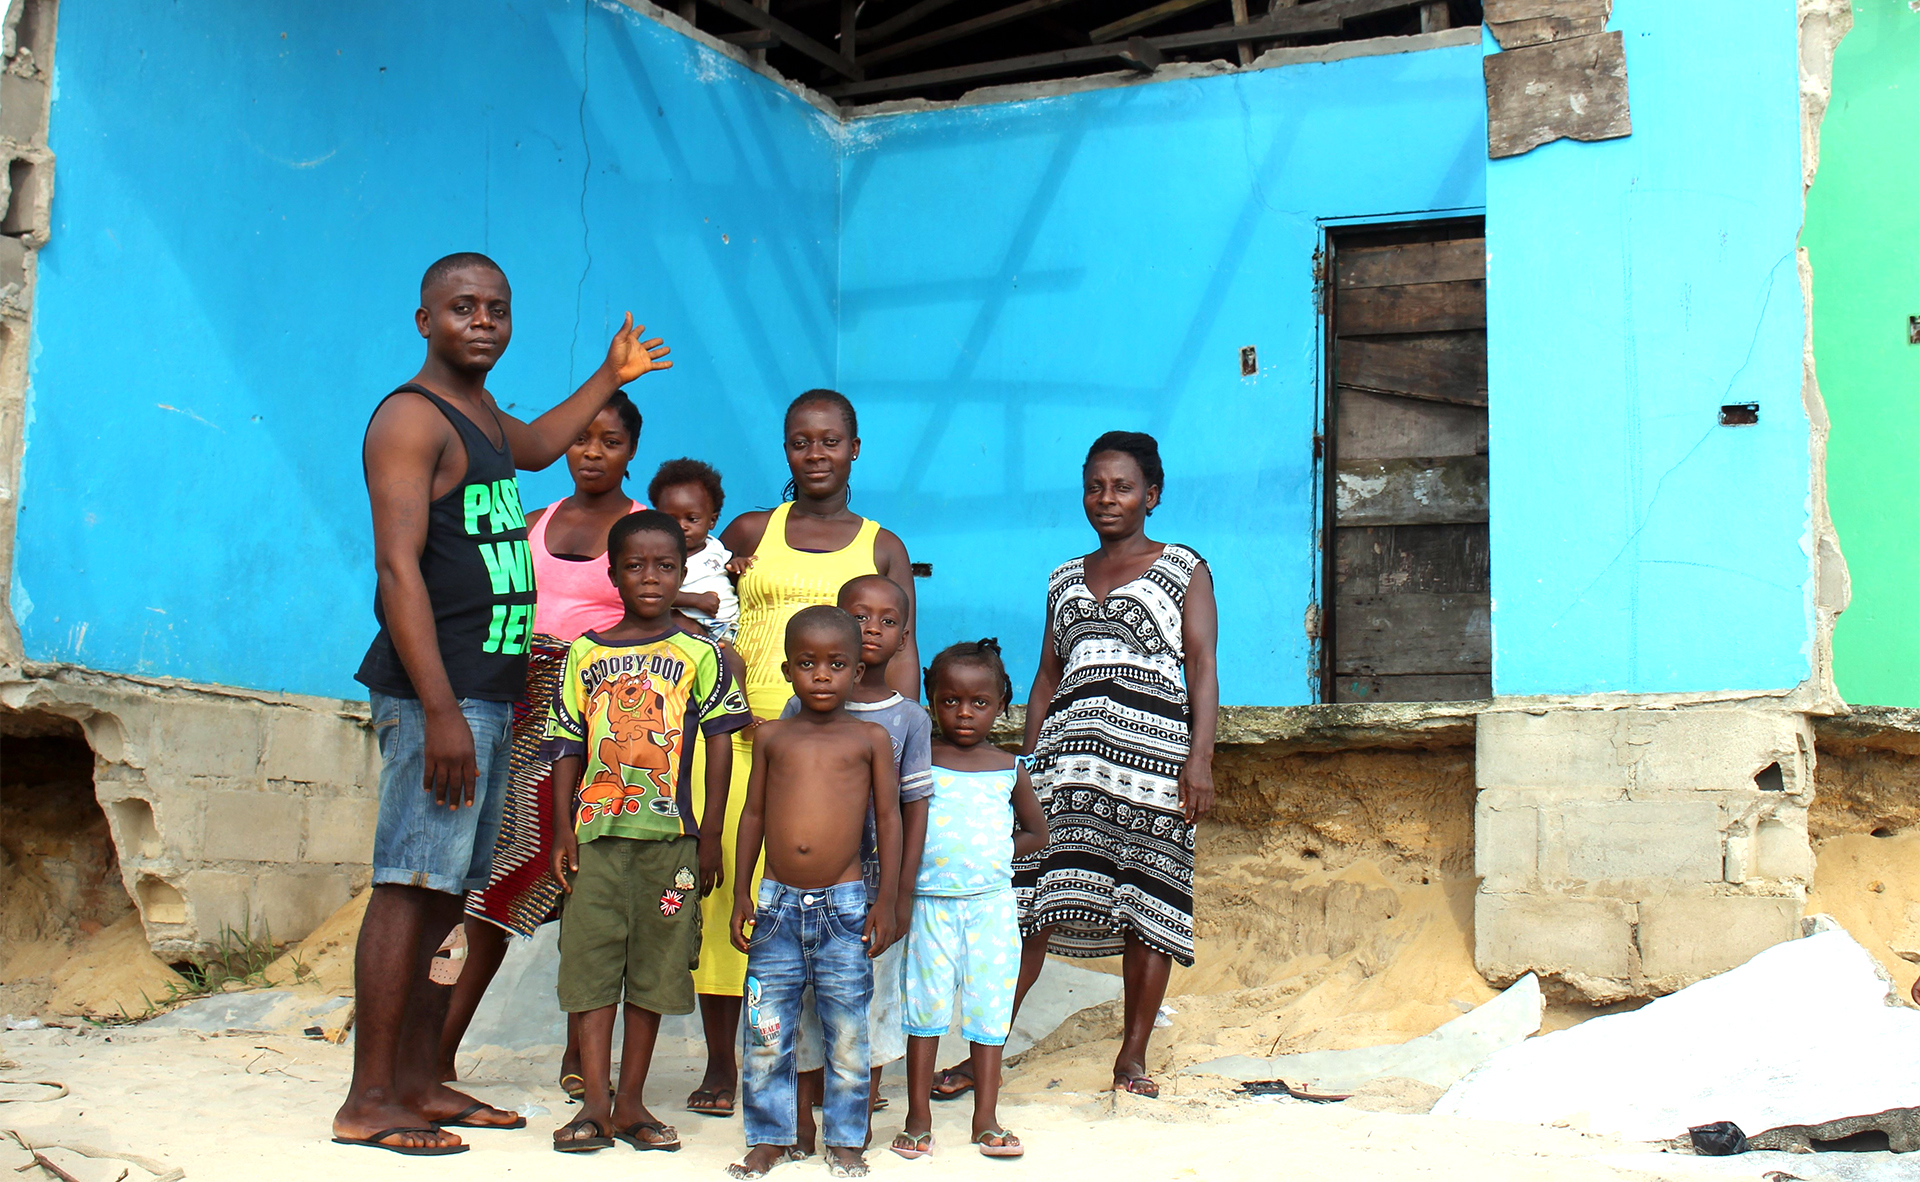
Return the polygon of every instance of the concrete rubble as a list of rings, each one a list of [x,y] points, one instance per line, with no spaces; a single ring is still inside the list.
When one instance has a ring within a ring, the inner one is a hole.
[[[1537,977],[1530,973],[1490,1001],[1427,1035],[1398,1044],[1342,1050],[1308,1052],[1265,1058],[1236,1054],[1196,1065],[1188,1071],[1247,1081],[1278,1079],[1319,1092],[1353,1093],[1371,1082],[1384,1079],[1410,1079],[1440,1088],[1450,1087],[1495,1052],[1523,1041],[1540,1029],[1544,1003]]]
[[[1860,1123],[1890,1133],[1893,1149],[1904,1151],[1914,1108],[1920,1105],[1920,1013],[1897,1002],[1881,965],[1845,931],[1832,928],[1764,950],[1744,965],[1627,1013],[1605,1016],[1498,1051],[1447,1092],[1434,1114],[1541,1124],[1566,1123],[1593,1133],[1644,1141],[1684,1139],[1690,1126],[1732,1120],[1761,1148],[1819,1139],[1823,1130],[1850,1134]]]

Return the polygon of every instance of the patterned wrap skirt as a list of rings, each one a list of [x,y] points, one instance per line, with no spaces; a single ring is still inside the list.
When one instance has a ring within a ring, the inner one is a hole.
[[[487,887],[467,896],[466,913],[527,938],[542,924],[558,918],[563,889],[551,870],[553,814],[551,790],[552,764],[537,757],[545,736],[549,706],[562,679],[570,645],[550,635],[537,633],[532,637],[526,693],[513,712],[510,781]]]

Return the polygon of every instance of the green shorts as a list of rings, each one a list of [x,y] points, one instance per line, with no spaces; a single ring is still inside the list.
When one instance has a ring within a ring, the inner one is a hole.
[[[604,835],[582,845],[571,894],[565,897],[559,938],[560,958],[557,994],[561,1008],[570,1014],[595,1010],[623,1002],[660,1014],[685,1014],[694,1011],[696,998],[691,969],[697,966],[700,938],[697,839],[645,840]]]

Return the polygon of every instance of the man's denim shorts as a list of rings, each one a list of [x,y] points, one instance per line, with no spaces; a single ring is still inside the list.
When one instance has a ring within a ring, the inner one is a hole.
[[[478,775],[473,805],[454,808],[436,804],[432,793],[424,789],[424,713],[417,699],[398,698],[375,692],[370,694],[372,720],[381,755],[380,801],[373,853],[373,883],[414,886],[457,895],[486,886],[510,773],[512,703],[463,698],[459,704],[473,734]]]

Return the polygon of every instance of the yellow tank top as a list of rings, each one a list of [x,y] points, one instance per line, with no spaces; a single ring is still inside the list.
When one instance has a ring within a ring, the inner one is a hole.
[[[865,518],[853,540],[844,548],[822,554],[792,549],[786,542],[786,524],[792,503],[784,503],[772,510],[753,562],[739,582],[740,615],[736,646],[747,667],[746,686],[749,705],[757,719],[777,718],[791,696],[791,687],[781,673],[786,625],[794,614],[806,606],[836,603],[840,587],[859,575],[878,573],[873,554],[879,523]]]

